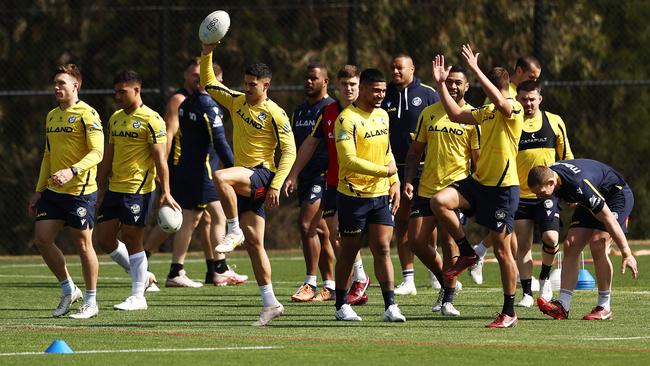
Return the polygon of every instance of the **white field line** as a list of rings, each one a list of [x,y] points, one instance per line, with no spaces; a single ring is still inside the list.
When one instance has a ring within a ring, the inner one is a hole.
[[[637,336],[635,337],[618,337],[598,338],[584,338],[585,340],[592,341],[605,341],[626,340],[637,340],[650,339],[650,336]]]
[[[0,264],[0,269],[11,268],[38,268],[40,267],[47,268],[46,263],[32,263],[28,264]],[[270,258],[271,262],[294,261],[303,261],[304,257],[299,257],[286,257]],[[245,261],[249,261],[249,257],[239,257],[235,258],[228,258],[229,262]],[[147,263],[154,264],[166,264],[170,263],[170,260],[152,260]],[[184,263],[203,263],[206,261],[203,259],[186,259]],[[98,263],[103,266],[108,265],[117,265],[117,263],[110,261],[102,261]],[[69,267],[79,267],[81,264],[78,262],[68,262],[65,264]]]
[[[192,352],[215,351],[242,350],[261,350],[282,349],[285,347],[279,346],[245,346],[243,347],[222,347],[200,348],[174,348],[152,349],[132,349],[110,350],[89,350],[75,351],[74,354],[94,354],[117,353],[146,353],[169,352]],[[11,353],[0,353],[0,356],[14,356],[37,355],[48,355],[48,353],[40,352],[15,352]]]

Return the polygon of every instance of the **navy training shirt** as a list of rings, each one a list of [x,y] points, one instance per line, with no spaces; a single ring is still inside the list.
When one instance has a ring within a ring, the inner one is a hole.
[[[605,204],[605,200],[612,195],[622,190],[626,183],[622,175],[611,167],[607,165],[597,161],[589,159],[575,159],[571,160],[563,160],[557,161],[549,166],[550,169],[557,173],[561,180],[560,188],[554,192],[556,196],[568,202],[576,203],[580,204],[595,214],[600,212],[603,208]]]
[[[381,107],[388,112],[389,118],[389,131],[391,148],[397,164],[404,164],[409,148],[414,136],[420,114],[424,108],[439,101],[439,96],[435,89],[427,85],[421,83],[420,79],[415,78],[407,87],[400,91],[392,82],[388,84],[386,94]]]
[[[324,107],[336,101],[332,97],[327,97],[322,99],[312,106],[306,102],[297,107],[291,116],[292,126],[296,147],[298,150],[307,137],[311,135],[313,130],[317,123],[318,119],[322,118],[322,114]],[[299,174],[299,180],[309,179],[323,175],[327,169],[328,163],[328,155],[326,142],[322,138],[310,160]]]

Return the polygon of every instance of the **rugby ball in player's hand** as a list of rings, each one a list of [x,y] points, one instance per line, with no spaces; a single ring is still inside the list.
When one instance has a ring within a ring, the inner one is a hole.
[[[228,30],[230,25],[230,18],[228,13],[222,10],[218,10],[211,13],[204,19],[199,28],[199,33],[198,33],[200,41],[205,44],[212,44],[218,42],[224,37]]]
[[[163,205],[158,212],[158,223],[162,230],[167,233],[174,233],[178,231],[181,227],[183,219],[181,210],[180,212],[167,205]]]

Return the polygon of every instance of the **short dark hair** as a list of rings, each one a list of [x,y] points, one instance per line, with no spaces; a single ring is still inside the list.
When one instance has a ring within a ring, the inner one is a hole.
[[[132,70],[125,70],[118,73],[114,76],[114,79],[113,84],[124,83],[131,84],[135,84],[142,85],[142,79],[141,77],[136,71]]]
[[[538,81],[530,80],[525,80],[517,86],[517,94],[521,91],[530,92],[534,90],[537,90],[540,95],[541,95],[542,86],[541,85]]]
[[[528,185],[531,188],[540,186],[544,184],[553,177],[553,171],[549,168],[545,166],[535,166],[529,171],[527,179]]]
[[[185,64],[185,69],[190,68],[188,67],[193,66],[200,65],[200,58],[198,57],[195,57],[188,59]]]
[[[412,60],[412,57],[408,54],[404,52],[401,52],[394,54],[391,60],[393,61],[398,58],[407,58]]]
[[[523,56],[518,58],[516,62],[515,69],[520,68],[524,71],[528,71],[533,65],[537,68],[541,69],[541,63],[536,57],[528,55],[529,56]]]
[[[315,69],[319,69],[324,73],[325,77],[328,77],[328,69],[326,65],[324,63],[320,62],[312,62],[307,66],[307,70]]]
[[[467,74],[465,68],[460,65],[452,65],[451,69],[450,69],[449,73],[462,73],[465,77],[467,80]]]
[[[81,87],[82,81],[82,76],[81,72],[79,68],[76,64],[69,63],[69,64],[60,65],[56,67],[54,74],[54,78],[55,77],[59,74],[66,74],[70,75],[78,81],[79,87]]]
[[[500,90],[507,89],[510,80],[508,71],[502,67],[493,67],[486,75],[490,82],[496,86]]]
[[[338,79],[347,78],[359,77],[360,73],[360,72],[359,68],[355,65],[350,64],[346,64],[338,71],[337,76]]]
[[[384,75],[380,70],[372,68],[370,68],[362,71],[360,75],[360,84],[364,84],[366,85],[371,84],[377,82],[386,82],[386,79]]]
[[[272,78],[272,73],[270,67],[264,63],[258,62],[259,63],[254,63],[246,67],[245,72],[246,75],[254,76],[259,79],[267,78],[270,79]]]

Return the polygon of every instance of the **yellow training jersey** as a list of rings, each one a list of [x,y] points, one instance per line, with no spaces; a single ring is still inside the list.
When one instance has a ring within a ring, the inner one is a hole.
[[[142,105],[130,114],[126,114],[124,110],[118,110],[111,117],[109,121],[109,143],[114,145],[114,153],[112,165],[112,174],[109,180],[109,190],[121,193],[136,193],[143,194],[151,192],[155,189],[155,181],[156,171],[155,164],[151,150],[151,144],[166,144],[166,126],[159,114],[145,105]]]
[[[468,176],[470,171],[471,150],[478,150],[480,146],[480,126],[457,124],[450,120],[442,104],[438,102],[425,108],[420,115],[416,131],[415,141],[427,144],[424,166],[418,189],[418,196],[429,198],[452,183]],[[472,105],[466,104],[461,109],[472,109]]]
[[[83,195],[95,192],[97,188],[96,180],[97,164],[102,160],[104,148],[104,138],[101,121],[96,111],[82,100],[64,110],[58,107],[50,111],[46,118],[46,138],[44,155],[42,161],[36,191],[41,192],[47,189],[60,193],[75,195]],[[53,186],[50,176],[59,170],[68,168],[72,166],[76,167],[79,175],[73,176],[71,180],[62,186]]]
[[[517,155],[517,168],[520,184],[520,198],[536,198],[536,195],[530,191],[527,181],[528,174],[531,169],[536,166],[548,166],[557,160],[569,160],[574,158],[569,143],[565,125],[562,119],[557,115],[547,112],[541,111],[536,116],[528,118],[524,118],[523,128],[519,144],[519,151]]]
[[[510,117],[505,116],[497,110],[494,104],[489,104],[472,110],[473,117],[481,125],[481,153],[476,166],[476,170],[473,174],[474,179],[485,186],[514,186],[519,184],[516,166],[516,160],[518,149],[518,145],[523,125],[523,109],[520,103],[511,98],[507,98],[513,108]]]
[[[386,165],[394,158],[390,148],[389,137],[389,118],[387,112],[380,108],[376,108],[370,113],[364,111],[352,103],[342,111],[337,120],[334,131],[339,168],[339,181],[337,189],[340,193],[350,196],[361,197],[375,197],[388,195],[391,184],[397,181],[397,174],[393,175],[390,179],[387,177],[388,169]]]
[[[229,110],[233,125],[233,143],[234,165],[252,168],[261,165],[276,173],[269,187],[279,190],[284,182],[296,158],[296,148],[290,121],[284,110],[274,102],[268,99],[255,106],[248,104],[243,93],[231,90],[216,80],[212,66],[212,54],[201,56],[201,84],[212,97],[221,105]],[[277,168],[275,162],[275,150],[279,143],[281,155]]]

